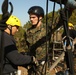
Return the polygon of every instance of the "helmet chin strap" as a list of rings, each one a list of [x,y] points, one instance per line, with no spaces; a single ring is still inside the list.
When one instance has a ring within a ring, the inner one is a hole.
[[[12,35],[12,26],[8,26],[8,28],[10,31],[10,35]]]
[[[39,19],[39,18],[38,16],[38,21],[35,26],[36,27],[37,27],[39,23],[39,21],[41,21],[41,19]]]

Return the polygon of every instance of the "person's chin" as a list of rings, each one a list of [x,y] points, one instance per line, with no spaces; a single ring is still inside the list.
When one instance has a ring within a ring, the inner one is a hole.
[[[34,27],[36,24],[33,24]]]

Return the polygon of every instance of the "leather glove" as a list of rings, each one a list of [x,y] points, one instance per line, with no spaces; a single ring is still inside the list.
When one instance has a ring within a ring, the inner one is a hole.
[[[39,64],[37,60],[33,55],[32,57],[32,63],[34,63],[37,67]]]

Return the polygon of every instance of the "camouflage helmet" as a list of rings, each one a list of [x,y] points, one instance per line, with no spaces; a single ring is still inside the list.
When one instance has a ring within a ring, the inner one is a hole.
[[[39,18],[40,16],[44,17],[44,11],[42,7],[38,6],[33,6],[28,10],[28,14],[34,14],[38,16]]]

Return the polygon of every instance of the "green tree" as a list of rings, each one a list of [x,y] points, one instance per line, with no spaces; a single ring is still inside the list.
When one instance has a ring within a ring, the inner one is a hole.
[[[17,45],[19,52],[24,51],[25,48],[24,43],[25,42],[24,39],[24,31],[23,27],[20,27],[19,30],[14,37],[15,37],[17,44]]]
[[[26,50],[25,49],[26,43],[25,45],[24,33],[31,25],[30,21],[28,21],[22,28],[21,26],[18,32],[15,36],[16,42],[17,42],[17,46],[20,52],[24,50],[25,52]],[[69,22],[72,22],[75,26],[76,24],[76,10],[74,10],[70,18],[69,17]],[[55,26],[55,25],[58,21],[60,14],[59,15],[59,11],[60,10],[54,12],[54,14],[53,19],[54,17],[53,22],[53,26]],[[49,26],[51,24],[52,20],[52,16],[53,12],[49,12],[51,13],[48,13],[48,18],[47,18]],[[47,24],[46,23],[46,16],[45,14],[43,21],[43,23]],[[59,30],[62,32],[64,30]]]

